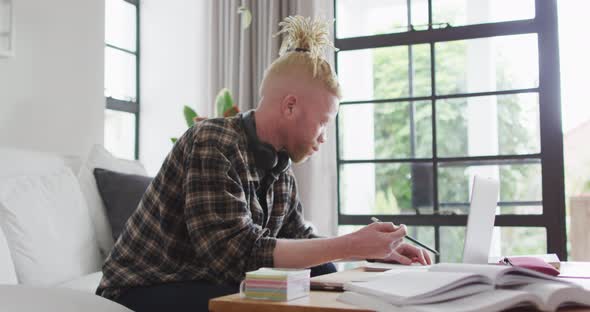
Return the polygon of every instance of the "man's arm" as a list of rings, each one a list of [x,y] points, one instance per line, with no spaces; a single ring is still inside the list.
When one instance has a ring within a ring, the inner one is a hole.
[[[353,233],[333,238],[303,239],[294,240],[282,239],[278,239],[273,254],[274,263],[275,267],[294,268],[303,268],[310,267],[336,260],[354,258],[370,259],[368,258],[381,259],[386,258],[391,255],[400,244],[406,233],[406,226],[396,226],[391,223],[384,223],[380,222],[371,224]]]

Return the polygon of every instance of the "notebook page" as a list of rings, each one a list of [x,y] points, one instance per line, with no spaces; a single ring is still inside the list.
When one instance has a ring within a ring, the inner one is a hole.
[[[498,286],[506,286],[527,284],[534,283],[544,283],[553,282],[558,283],[571,284],[569,281],[546,274],[525,268],[519,267],[508,267],[512,269],[507,271],[495,281]]]
[[[537,296],[543,302],[545,310],[555,311],[559,307],[563,305],[573,305],[577,304],[582,305],[590,305],[590,291],[586,290],[578,285],[570,285],[559,283],[544,282],[544,283],[531,284],[515,288],[516,289],[528,292]]]
[[[493,281],[497,286],[512,286],[538,282],[544,280],[565,283],[569,283],[566,281],[549,275],[523,268],[504,265],[476,264],[446,263],[439,263],[430,267],[429,271],[438,272],[438,271],[449,272],[471,272],[485,275]]]
[[[408,271],[376,278],[366,282],[353,282],[344,284],[344,290],[353,291],[364,294],[378,296],[391,302],[398,303],[421,298],[432,298],[434,301],[436,295],[457,289],[457,296],[461,295],[462,286],[479,283],[487,281],[486,277],[481,275],[475,274],[456,272],[406,272]],[[489,282],[487,288],[493,287]]]
[[[375,262],[366,262],[363,266],[366,271],[378,271],[380,272],[394,270],[404,270],[402,271],[419,270],[417,271],[427,270],[431,265],[422,265],[418,263],[414,263],[410,265],[395,264],[391,263]]]
[[[438,303],[419,305],[413,305],[405,306],[400,310],[391,310],[389,311],[426,312],[492,312],[501,311],[510,308],[528,306],[541,306],[541,303],[537,297],[529,293],[521,291],[511,290],[496,289],[457,299]]]
[[[354,292],[349,291],[345,291],[337,297],[337,301],[338,301],[355,306],[365,309],[383,312],[395,311],[399,311],[400,307],[391,304],[386,301],[381,299],[377,297],[361,294]]]
[[[431,266],[429,270],[431,272],[463,272],[480,274],[488,277],[490,281],[496,281],[501,276],[513,268],[509,266],[499,265],[472,264],[454,263],[440,263]]]
[[[406,305],[428,304],[458,299],[459,298],[473,295],[479,293],[486,292],[494,289],[494,285],[487,284],[475,283],[461,286],[454,288],[449,289],[439,293],[434,294],[428,297],[416,297],[405,300],[398,304]]]

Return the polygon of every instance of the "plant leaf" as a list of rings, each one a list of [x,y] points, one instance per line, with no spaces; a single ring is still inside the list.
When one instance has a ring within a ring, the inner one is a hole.
[[[224,103],[225,99],[223,94],[229,90],[226,88],[222,88],[218,93],[215,99],[216,115],[217,113],[216,117],[218,116],[222,116],[223,112]]]
[[[216,97],[216,103],[217,115],[218,117],[222,117],[225,111],[232,107],[233,105],[233,100],[231,94],[231,93],[228,88],[225,88],[221,89]]]
[[[234,104],[234,101],[229,90],[224,94],[225,99],[223,109],[224,112],[232,108]]]
[[[252,15],[250,10],[245,6],[241,6],[240,8],[239,6],[237,13],[241,15],[241,24],[242,30],[245,30],[249,28],[251,24],[252,19]]]
[[[170,139],[173,144],[177,142],[176,141],[179,139],[177,138],[170,138]]]
[[[194,124],[194,118],[199,116],[197,114],[192,108],[191,108],[188,106],[184,106],[184,110],[183,111],[185,120],[188,127],[192,127]]]

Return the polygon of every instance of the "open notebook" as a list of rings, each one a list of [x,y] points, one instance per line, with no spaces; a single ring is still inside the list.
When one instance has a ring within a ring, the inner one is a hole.
[[[590,292],[582,288],[562,283],[555,283],[549,282],[519,286],[508,289],[498,289],[481,292],[473,295],[435,303],[397,306],[379,298],[348,291],[340,295],[337,300],[367,309],[383,312],[389,311],[424,312],[492,312],[521,307],[533,307],[542,311],[556,311],[559,307],[573,305],[590,305]]]
[[[448,263],[434,264],[426,271],[405,271],[392,273],[362,282],[349,282],[344,285],[344,290],[349,291],[375,299],[375,302],[384,302],[388,304],[401,306],[430,304],[449,301],[495,290],[496,288],[509,289],[521,288],[532,289],[536,287],[544,289],[546,283],[555,284],[564,289],[571,289],[572,294],[586,291],[580,287],[563,280],[541,273],[517,267],[496,265],[460,264]],[[343,294],[340,300],[351,303],[347,298],[354,295],[348,294]]]

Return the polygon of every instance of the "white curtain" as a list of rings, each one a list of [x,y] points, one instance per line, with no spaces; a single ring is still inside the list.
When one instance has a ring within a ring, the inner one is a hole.
[[[272,36],[279,30],[278,23],[290,15],[299,15],[334,19],[333,0],[209,0],[210,29],[209,44],[209,94],[204,98],[210,104],[207,112],[208,116],[213,116],[215,111],[213,101],[215,96],[220,89],[225,87],[230,89],[235,100],[242,111],[256,107],[259,101],[258,88],[266,68],[277,57],[281,38]],[[328,140],[314,156],[302,165],[295,165],[294,169],[298,182],[300,198],[303,204],[306,219],[314,224],[319,234],[331,236],[337,233],[337,192],[335,127],[333,123],[328,130]],[[250,9],[252,14],[252,25],[247,29],[241,29],[240,18],[237,12],[242,5]],[[333,64],[333,52],[328,52],[329,61]]]

